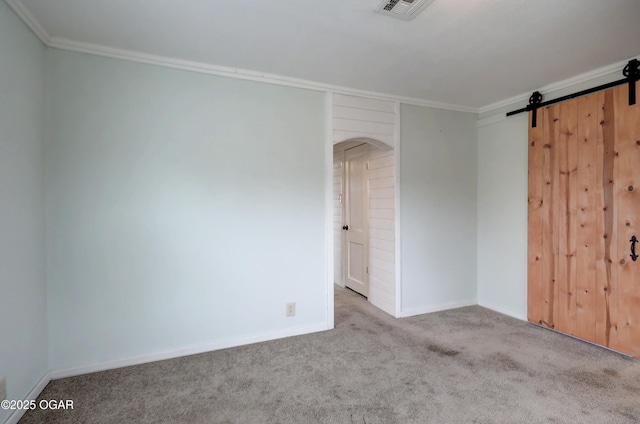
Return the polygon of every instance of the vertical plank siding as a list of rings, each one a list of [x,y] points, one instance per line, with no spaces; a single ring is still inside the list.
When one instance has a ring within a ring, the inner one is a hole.
[[[556,199],[557,187],[558,163],[556,159],[557,143],[559,136],[559,107],[555,105],[544,110],[544,130],[543,161],[541,171],[543,178],[543,282],[541,287],[543,299],[543,318],[542,325],[555,329],[558,315],[558,287],[556,280],[558,263],[557,259],[558,251],[558,216]]]
[[[575,336],[596,343],[595,317],[596,313],[595,303],[596,287],[596,211],[597,175],[596,171],[598,132],[598,95],[579,98],[577,102],[578,125],[577,130],[578,160],[577,181],[577,220],[576,277],[577,283],[575,295],[576,313],[576,323]]]
[[[617,267],[612,264],[617,257],[617,246],[614,242],[617,238],[617,231],[616,220],[617,208],[614,204],[614,188],[617,178],[617,171],[616,142],[614,120],[613,91],[606,91],[598,94],[600,108],[598,117],[599,121],[598,144],[598,208],[597,237],[599,242],[598,247],[596,268],[597,276],[596,321],[596,343],[616,349],[617,345]]]
[[[575,331],[575,299],[574,295],[576,284],[575,248],[576,234],[576,189],[577,155],[576,132],[577,102],[563,102],[559,106],[559,136],[557,148],[559,170],[558,181],[558,187],[554,201],[558,209],[558,231],[559,239],[556,284],[558,288],[558,330],[573,335]]]
[[[544,274],[543,269],[543,228],[544,216],[543,189],[544,183],[542,172],[538,172],[543,168],[545,144],[544,139],[545,120],[541,119],[537,127],[531,129],[529,134],[528,173],[528,278],[528,321],[544,325],[543,308],[543,294],[540,289],[543,285]],[[529,117],[530,127],[532,117],[530,113]]]
[[[628,106],[628,88],[625,84],[614,89],[614,107],[616,118],[616,135],[618,159],[618,174],[616,190],[618,207],[617,221],[618,225],[618,321],[618,349],[640,358],[640,260],[634,262],[631,257],[631,241],[632,236],[640,237],[640,173],[637,169],[640,165],[640,105]],[[636,253],[640,253],[640,246],[636,246]]]
[[[576,228],[577,232],[576,265],[576,328],[575,335],[585,340],[595,343],[596,335],[595,317],[596,313],[595,301],[596,287],[596,236],[597,232],[596,211],[597,176],[596,172],[598,135],[598,94],[578,98],[578,122],[577,145],[578,149],[577,200],[577,217]]]
[[[528,164],[528,321],[639,357],[640,357],[640,259],[635,263],[630,256],[630,241],[632,236],[640,237],[640,104],[628,106],[628,89],[627,85],[546,107],[538,111],[538,127],[529,129]]]

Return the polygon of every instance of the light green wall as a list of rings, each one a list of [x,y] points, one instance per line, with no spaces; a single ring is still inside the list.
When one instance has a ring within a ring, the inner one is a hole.
[[[478,167],[478,295],[480,305],[526,320],[527,200],[527,114],[522,114],[497,123],[479,128],[478,133]]]
[[[475,114],[449,111],[417,106],[401,105],[401,171],[399,184],[401,189],[402,299],[402,314],[412,314],[476,303],[476,223],[477,131]]]
[[[24,399],[47,371],[47,338],[44,249],[44,203],[42,153],[43,147],[43,124],[45,48],[5,3],[0,1],[0,378],[6,377],[8,399]],[[11,411],[0,409],[0,422],[5,422]]]
[[[323,92],[238,80],[50,49],[48,67],[50,90],[46,152],[48,275],[51,369],[71,368],[163,352],[207,346],[300,328],[327,327],[325,224],[325,102]],[[285,318],[285,303],[297,302],[296,318]]]

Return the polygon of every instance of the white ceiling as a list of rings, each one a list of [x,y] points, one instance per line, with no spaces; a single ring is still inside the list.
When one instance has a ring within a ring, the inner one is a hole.
[[[334,85],[467,107],[474,109],[541,88],[546,85],[620,61],[640,55],[640,0],[436,0],[414,20],[405,21],[374,13],[380,0],[88,0],[5,0],[28,11],[50,39],[65,40],[214,65],[262,72]]]

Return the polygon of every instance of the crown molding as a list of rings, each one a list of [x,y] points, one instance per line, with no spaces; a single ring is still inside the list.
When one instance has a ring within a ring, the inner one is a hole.
[[[487,126],[504,121],[504,120],[508,119],[504,113],[497,113],[484,118],[479,118],[477,121],[477,128],[481,128]]]
[[[537,90],[543,93],[547,94],[564,89],[605,76],[620,72],[627,64],[629,59],[618,62],[587,72],[578,75],[567,79],[544,86]],[[531,93],[524,93],[519,95],[490,104],[479,108],[477,113],[482,114],[516,104],[526,102],[530,99]]]
[[[43,43],[48,47],[153,65],[233,78],[333,93],[352,95],[413,105],[462,112],[478,114],[485,114],[512,105],[527,102],[531,94],[525,93],[480,107],[474,107],[431,101],[430,100],[357,89],[255,71],[221,66],[143,53],[88,43],[78,42],[57,37],[51,37],[40,23],[20,0],[4,0]],[[545,94],[571,87],[581,83],[618,72],[627,64],[628,60],[612,64],[554,83],[542,87],[537,90]]]
[[[51,38],[47,32],[33,15],[27,7],[19,0],[4,0],[10,7],[24,22],[31,30],[41,41],[43,43],[48,46],[50,45]]]
[[[319,91],[358,96],[382,100],[395,101],[408,104],[469,113],[477,113],[479,109],[458,105],[431,101],[423,99],[391,95],[383,93],[345,87],[261,72],[215,65],[143,53],[93,44],[74,41],[51,36],[47,45],[53,48],[90,54],[106,57],[201,73],[240,79]]]
[[[148,54],[88,43],[79,42],[50,36],[26,6],[19,0],[4,0],[44,44],[51,48],[84,53],[118,59],[189,71],[233,78],[319,91],[358,96],[382,100],[395,101],[407,104],[470,113],[478,113],[478,108],[432,101],[424,99],[393,95],[377,92],[362,90],[273,74],[241,69]]]

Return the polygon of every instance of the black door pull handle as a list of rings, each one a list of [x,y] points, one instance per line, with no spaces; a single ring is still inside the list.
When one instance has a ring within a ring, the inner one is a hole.
[[[348,225],[346,225],[341,228],[344,230],[348,230],[349,229]]]
[[[636,254],[635,250],[635,246],[638,241],[638,240],[635,235],[632,237],[630,241],[631,245],[631,257],[634,262],[638,259],[639,256]]]

